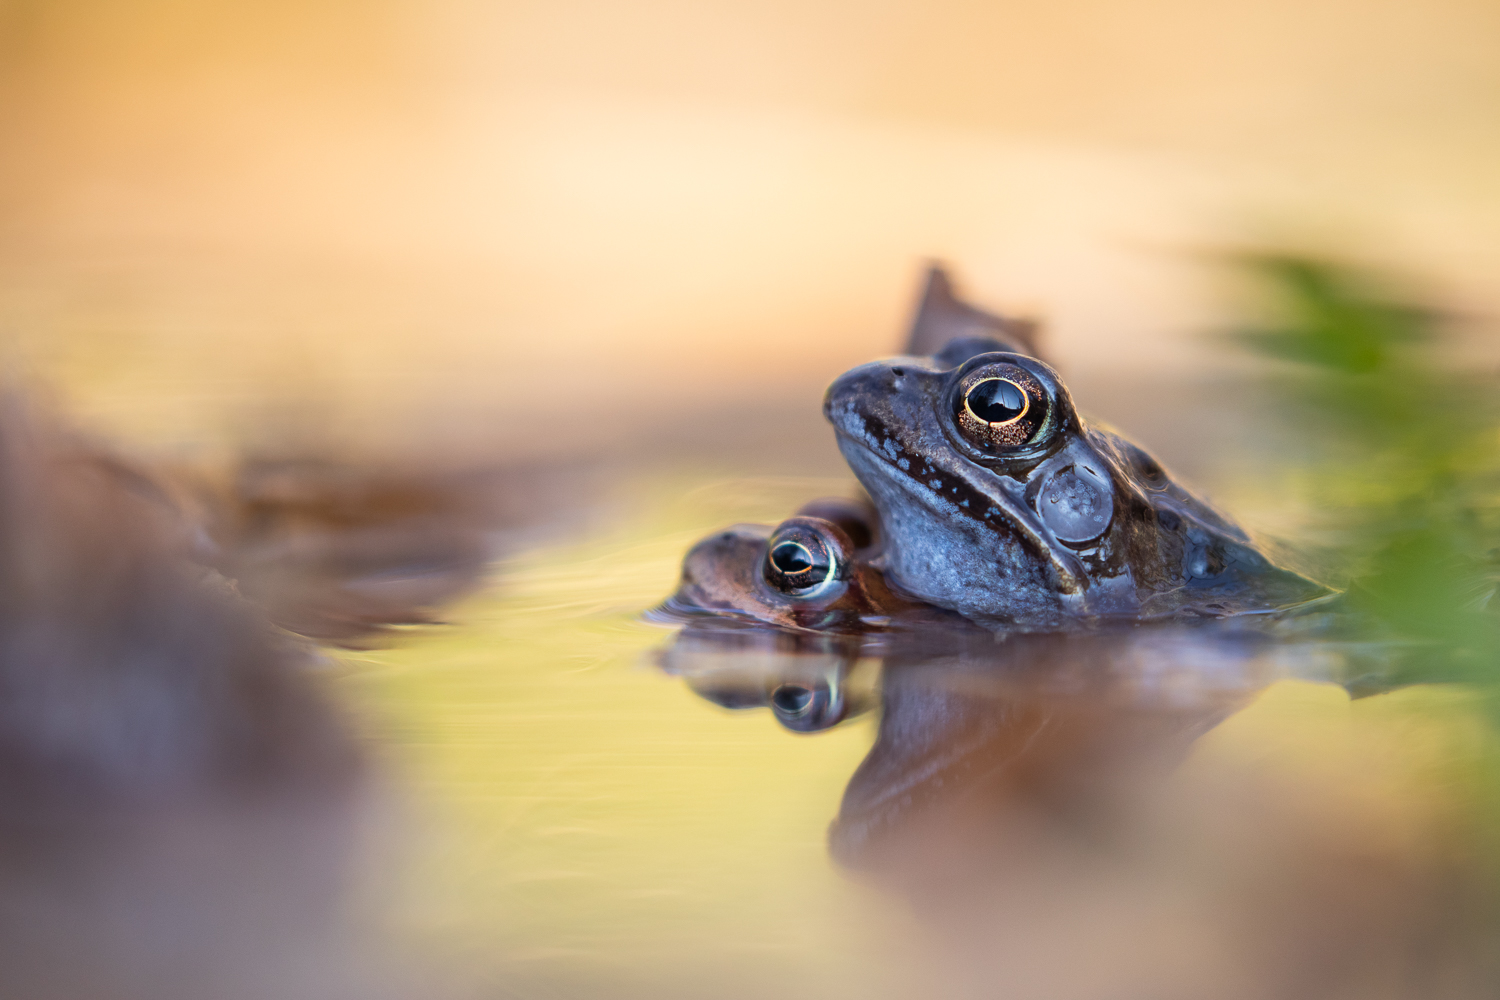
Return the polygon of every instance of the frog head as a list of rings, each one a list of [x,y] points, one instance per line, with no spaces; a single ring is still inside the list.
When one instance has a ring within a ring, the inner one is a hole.
[[[921,607],[888,587],[882,573],[871,566],[882,545],[879,522],[869,501],[826,497],[806,504],[792,517],[775,526],[742,523],[716,532],[697,543],[685,556],[678,589],[655,613],[656,618],[691,623],[706,615],[793,629],[858,633],[880,627],[894,615]]]
[[[923,601],[981,621],[1048,628],[1078,617],[1220,615],[1277,608],[1326,594],[1327,590],[1272,563],[1239,527],[1182,487],[1144,450],[1080,416],[1059,374],[1045,362],[1013,350],[983,350],[984,343],[958,341],[930,356],[903,356],[859,366],[832,383],[825,400],[825,416],[833,423],[841,451],[878,510],[886,540],[879,564],[893,585]]]

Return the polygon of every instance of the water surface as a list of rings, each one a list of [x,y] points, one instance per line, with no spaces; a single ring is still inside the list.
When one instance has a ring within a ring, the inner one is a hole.
[[[1005,648],[998,654],[904,652],[857,662],[860,685],[885,692],[884,704],[821,733],[789,733],[764,709],[726,710],[658,667],[652,656],[673,634],[638,617],[674,588],[680,555],[702,534],[733,521],[777,521],[806,497],[849,490],[847,481],[803,478],[712,480],[690,473],[655,473],[616,484],[605,517],[569,539],[511,557],[444,628],[416,630],[399,649],[341,655],[329,681],[354,709],[388,770],[400,818],[365,891],[362,920],[422,974],[464,996],[906,996],[917,994],[1036,996],[1482,996],[1496,980],[1486,941],[1493,928],[1492,735],[1464,689],[1419,686],[1354,700],[1336,683],[1343,653],[1318,641],[1289,645],[1143,633]],[[773,676],[785,663],[767,657],[757,668]]]

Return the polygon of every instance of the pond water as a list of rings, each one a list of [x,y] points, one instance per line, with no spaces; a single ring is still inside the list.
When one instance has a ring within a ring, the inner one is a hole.
[[[465,466],[494,493],[505,555],[441,624],[401,627],[367,650],[320,651],[315,678],[357,739],[305,706],[306,670],[287,671],[285,702],[303,712],[305,747],[279,730],[281,705],[227,687],[202,702],[175,677],[151,699],[99,699],[92,683],[54,691],[26,657],[0,663],[57,709],[63,745],[106,773],[129,754],[109,741],[127,732],[145,764],[118,781],[129,809],[97,819],[92,798],[56,822],[0,828],[0,992],[42,997],[453,998],[950,996],[1098,1000],[1493,997],[1500,979],[1500,751],[1492,686],[1371,683],[1386,648],[1321,632],[1315,615],[1288,629],[1214,622],[1048,636],[894,631],[877,642],[759,642],[751,632],[677,629],[642,617],[676,589],[684,553],[702,537],[737,522],[778,523],[811,498],[855,494],[817,407],[816,366],[799,366],[773,394],[627,411],[602,428],[597,400],[511,426],[488,383],[462,419],[419,421],[371,382],[383,421],[301,386],[278,396],[205,387],[141,356],[149,373],[50,372],[71,409],[184,467],[214,455],[333,455],[326,484],[393,466],[420,498],[432,469]],[[1433,630],[1480,616],[1436,614],[1474,596],[1444,560],[1499,524],[1493,483],[1454,475],[1494,446],[1488,409],[1444,426],[1464,396],[1403,358],[1398,368],[1416,417],[1361,389],[1360,447],[1380,459],[1359,478],[1324,477],[1308,418],[1230,371],[1067,374],[1082,409],[1108,417],[1255,532],[1295,540],[1275,553],[1315,576],[1326,550],[1372,548],[1416,511],[1427,524],[1386,568],[1387,596]],[[90,664],[112,678],[121,650],[159,634],[132,621],[124,638],[76,611],[73,584],[99,580],[98,555],[126,534],[89,519],[90,532],[58,533],[82,552],[56,603],[65,629],[102,630]],[[214,770],[228,723],[248,723],[275,776],[264,799]],[[201,740],[180,787],[155,789],[164,706]],[[9,723],[47,790],[73,791],[22,713]],[[188,655],[203,640],[174,606],[154,609]],[[310,806],[296,771],[321,763],[331,792]],[[372,794],[345,770],[344,751],[369,758]],[[96,734],[67,714],[81,706],[111,723]],[[223,434],[192,418],[194,400],[217,412]],[[128,576],[98,606],[128,603]],[[1489,666],[1450,657],[1483,682]],[[297,532],[259,538],[271,552]]]
[[[607,498],[612,517],[505,560],[484,591],[451,612],[449,625],[412,631],[396,648],[338,655],[325,675],[382,762],[386,822],[355,897],[358,922],[382,954],[432,991],[472,997],[676,996],[1337,997],[1490,995],[1495,985],[1495,739],[1476,697],[1462,689],[1420,686],[1354,699],[1336,682],[1347,652],[1334,647],[1143,630],[1058,643],[1041,636],[988,651],[905,649],[838,664],[824,656],[702,655],[668,673],[658,663],[673,630],[639,618],[674,588],[682,553],[704,533],[737,521],[775,522],[808,497],[850,491],[847,479],[717,478],[679,471],[620,480]],[[699,694],[720,670],[764,694],[781,671],[836,672],[851,699],[872,707],[821,733],[791,733],[765,707],[728,709]]]

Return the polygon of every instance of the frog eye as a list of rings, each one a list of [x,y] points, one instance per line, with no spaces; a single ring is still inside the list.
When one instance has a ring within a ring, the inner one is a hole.
[[[967,374],[959,384],[954,400],[953,415],[958,428],[969,441],[987,451],[1002,451],[1021,447],[1031,442],[1047,422],[1049,399],[1041,384],[1031,373],[1016,365],[1002,363],[983,366]]]
[[[798,517],[783,523],[769,541],[763,565],[763,576],[769,585],[784,595],[800,598],[818,597],[844,575],[845,557],[849,547],[835,536],[836,529],[831,525],[812,518]]]
[[[773,715],[783,727],[794,732],[805,733],[816,732],[830,728],[845,718],[847,706],[842,692],[824,681],[819,680],[811,683],[790,682],[781,684],[771,691],[769,701]]]

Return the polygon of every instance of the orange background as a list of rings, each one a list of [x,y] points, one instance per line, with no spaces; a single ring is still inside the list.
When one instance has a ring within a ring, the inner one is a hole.
[[[1480,0],[913,3],[425,2],[189,2],[185,0],[0,0],[0,335],[89,422],[130,438],[188,445],[225,439],[273,418],[393,443],[468,438],[494,449],[602,448],[654,420],[758,401],[815,409],[818,389],[842,369],[896,345],[923,256],[948,257],[981,302],[1044,315],[1064,369],[1083,383],[1202,369],[1213,350],[1195,336],[1218,315],[1211,273],[1190,251],[1249,239],[1305,243],[1407,270],[1468,311],[1494,311],[1500,256],[1500,5]]]

